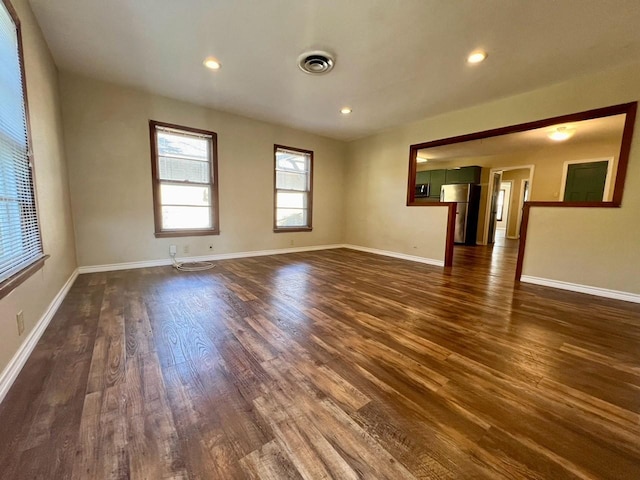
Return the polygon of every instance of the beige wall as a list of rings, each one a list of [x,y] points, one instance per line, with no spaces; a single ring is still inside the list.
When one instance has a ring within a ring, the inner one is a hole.
[[[634,64],[467,109],[423,120],[353,142],[349,146],[346,242],[353,243],[402,252],[414,241],[424,241],[424,248],[415,253],[428,258],[442,258],[445,244],[444,210],[433,207],[405,207],[409,145],[454,136],[637,100],[640,96],[640,64]],[[635,267],[640,264],[640,224],[637,220],[640,210],[640,135],[636,126],[636,138],[631,151],[628,176],[622,207],[618,209],[572,209],[535,208],[531,217],[524,264],[525,275],[640,294],[640,280]],[[535,200],[535,182],[532,192]],[[411,214],[412,209],[421,212]]]
[[[36,179],[36,192],[44,252],[50,256],[42,269],[0,301],[0,372],[5,368],[29,333],[76,268],[75,249],[64,153],[56,68],[26,0],[11,0],[21,20],[24,49],[25,68]],[[25,331],[20,338],[17,332],[16,315],[21,309],[24,313]]]
[[[67,73],[60,74],[64,126],[79,265],[86,266],[169,258],[169,244],[178,244],[178,256],[191,256],[342,243],[343,237],[344,143],[311,134],[226,113]],[[154,237],[150,151],[148,125],[149,119],[215,131],[218,135],[218,150],[220,225],[221,234],[217,236],[167,238],[158,239]],[[314,150],[314,191],[313,232],[273,233],[273,143]],[[188,244],[189,253],[183,253]]]

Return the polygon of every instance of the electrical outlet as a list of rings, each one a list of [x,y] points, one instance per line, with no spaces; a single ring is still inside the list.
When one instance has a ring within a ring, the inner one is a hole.
[[[290,241],[290,245],[293,246],[294,245],[294,241],[292,238]]]
[[[183,253],[186,254],[190,253],[190,248],[188,244],[187,244],[183,246]]]
[[[24,318],[23,311],[19,311],[16,316],[18,332],[19,336],[23,335],[24,329]]]
[[[177,249],[176,245],[170,245],[170,255],[175,255],[177,253]]]

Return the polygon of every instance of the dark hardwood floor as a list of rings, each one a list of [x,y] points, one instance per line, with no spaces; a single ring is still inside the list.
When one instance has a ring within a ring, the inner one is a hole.
[[[2,479],[203,479],[282,478],[587,479],[640,479],[640,305],[527,285],[514,288],[515,246],[506,240],[493,247],[456,247],[454,268],[443,269],[345,249],[220,261],[212,272],[180,273],[169,266],[80,276],[0,408],[0,475]]]

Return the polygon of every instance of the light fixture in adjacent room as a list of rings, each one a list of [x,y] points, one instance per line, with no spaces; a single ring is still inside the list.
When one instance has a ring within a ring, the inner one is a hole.
[[[564,141],[572,137],[575,132],[575,128],[570,128],[565,126],[561,126],[556,128],[552,131],[548,133],[548,137],[552,140],[557,141]]]
[[[478,50],[473,52],[469,55],[467,59],[468,63],[472,64],[476,64],[480,63],[486,59],[488,54],[484,51]]]
[[[423,157],[418,156],[416,160],[417,163],[427,163],[428,161],[428,159]]]
[[[203,61],[204,66],[212,70],[219,70],[221,67],[221,63],[216,59],[212,57],[208,57]]]
[[[343,107],[342,109],[341,107],[340,113],[344,115],[347,115],[352,113],[352,109],[349,107]]]

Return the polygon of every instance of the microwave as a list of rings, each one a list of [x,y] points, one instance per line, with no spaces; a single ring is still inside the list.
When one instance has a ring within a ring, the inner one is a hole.
[[[424,184],[416,184],[415,189],[415,198],[420,198],[429,197],[430,193],[430,184],[426,183]]]

